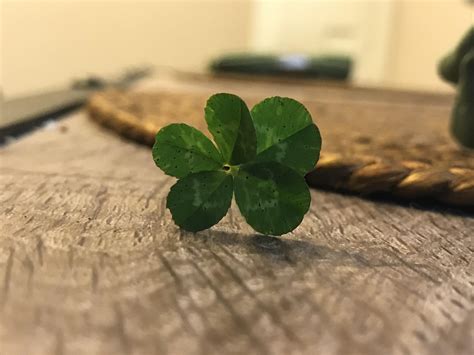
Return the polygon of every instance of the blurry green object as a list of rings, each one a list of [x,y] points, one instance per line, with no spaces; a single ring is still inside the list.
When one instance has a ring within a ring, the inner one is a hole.
[[[460,77],[460,71],[461,63],[464,57],[470,50],[474,49],[474,25],[464,36],[461,41],[455,49],[441,60],[438,67],[438,71],[441,77],[450,82],[454,84],[458,84]]]
[[[344,80],[348,79],[352,65],[352,61],[350,57],[346,56],[323,56],[315,57],[303,55],[269,55],[247,54],[241,54],[239,55],[226,55],[216,59],[211,64],[211,70],[216,73],[236,73],[262,75],[277,75],[298,77],[305,78],[315,78]]]
[[[451,128],[452,133],[459,143],[468,148],[474,149],[474,25],[462,39],[456,49],[441,60],[438,67],[439,74],[444,79],[456,85],[457,89],[457,95],[452,113]]]
[[[461,144],[469,148],[474,149],[474,47],[465,55],[460,64],[460,71],[457,95],[452,117],[451,128],[452,133]]]

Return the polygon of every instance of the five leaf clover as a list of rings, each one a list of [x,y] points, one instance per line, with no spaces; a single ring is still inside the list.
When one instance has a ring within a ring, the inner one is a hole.
[[[195,232],[209,228],[217,223],[226,215],[234,194],[238,206],[247,223],[258,232],[271,235],[280,235],[290,232],[300,224],[309,208],[311,200],[309,189],[304,178],[305,174],[313,169],[319,157],[321,146],[321,136],[308,111],[300,102],[289,98],[277,97],[268,98],[257,104],[250,112],[244,101],[236,95],[221,93],[210,97],[205,108],[205,118],[210,132],[217,146],[200,131],[186,124],[172,124],[163,128],[157,133],[153,151],[153,158],[157,166],[167,174],[180,179],[172,186],[167,199],[167,205],[176,224],[185,230]]]

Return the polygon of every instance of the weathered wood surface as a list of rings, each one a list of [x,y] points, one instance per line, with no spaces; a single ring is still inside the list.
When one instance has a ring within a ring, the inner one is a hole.
[[[38,354],[415,354],[471,354],[473,349],[474,317],[473,271],[472,267],[474,219],[469,215],[448,210],[430,211],[312,190],[312,208],[300,228],[280,239],[257,236],[244,224],[235,206],[224,220],[211,230],[194,235],[180,231],[172,222],[164,200],[173,179],[166,177],[154,166],[148,149],[120,139],[87,119],[83,113],[62,121],[59,127],[34,134],[0,150],[1,178],[0,202],[0,353],[9,355]]]

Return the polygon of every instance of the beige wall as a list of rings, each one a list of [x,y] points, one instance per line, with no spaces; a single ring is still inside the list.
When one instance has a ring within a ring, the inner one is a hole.
[[[3,34],[3,0],[0,0],[0,89],[4,88],[3,87],[3,59],[4,55]],[[0,90],[0,109],[1,109],[1,106],[3,98],[3,90]],[[1,114],[1,110],[0,110],[0,114]]]
[[[470,5],[464,0],[395,0],[393,28],[389,49],[389,62],[385,76],[384,84],[391,86],[415,88],[434,90],[451,90],[451,87],[440,80],[436,71],[438,60],[445,54],[454,47],[466,30],[474,24],[474,5]]]
[[[349,53],[355,59],[355,67],[353,78],[356,84],[433,90],[438,91],[453,90],[450,86],[442,82],[437,75],[436,66],[440,58],[454,47],[464,33],[474,22],[474,5],[465,0],[267,0],[256,0],[255,31],[252,37],[255,48],[271,51],[308,51],[312,53],[322,53],[332,51]]]
[[[392,28],[393,0],[291,0],[256,0],[254,33],[252,37],[255,50],[305,52],[315,55],[336,53],[349,55],[355,62],[355,69],[352,74],[352,79],[356,84],[367,85],[376,85],[380,84],[385,68],[389,33]]]
[[[355,54],[357,61],[356,78],[360,84],[378,85],[435,90],[450,90],[449,86],[439,80],[436,73],[436,64],[440,57],[450,49],[474,20],[474,8],[462,0],[176,0],[1,0],[2,7],[0,34],[2,38],[0,53],[2,63],[0,83],[6,96],[10,97],[47,88],[66,84],[73,78],[89,73],[114,73],[127,66],[143,63],[189,70],[202,70],[213,56],[223,52],[251,49],[283,52],[305,50],[315,53],[326,50],[341,49]]]
[[[1,0],[3,7],[3,37],[1,46],[3,63],[3,87],[6,97],[39,90],[45,87],[64,85],[70,78],[90,73],[114,73],[127,66],[143,63],[189,70],[199,69],[205,66],[209,58],[222,51],[242,50],[248,47],[250,35],[252,3],[246,0],[164,0],[151,1],[117,0],[28,0]]]

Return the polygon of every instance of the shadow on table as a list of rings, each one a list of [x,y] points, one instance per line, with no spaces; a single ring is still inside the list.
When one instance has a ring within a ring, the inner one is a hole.
[[[277,237],[255,234],[241,234],[212,229],[202,233],[191,233],[183,232],[179,239],[186,244],[187,248],[210,251],[215,254],[232,254],[262,258],[276,266],[316,263],[328,263],[332,266],[351,266],[361,268],[369,268],[405,266],[411,268],[409,264],[390,249],[378,246],[364,245],[362,251],[350,251],[344,248],[338,249],[304,240],[298,239],[291,239],[284,237]],[[360,244],[366,244],[363,240]]]

